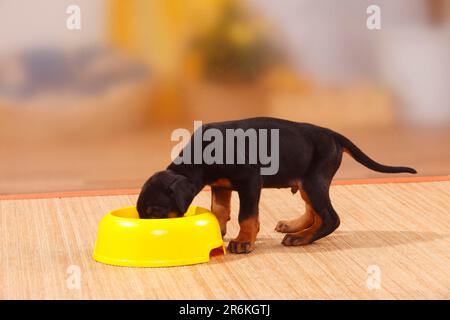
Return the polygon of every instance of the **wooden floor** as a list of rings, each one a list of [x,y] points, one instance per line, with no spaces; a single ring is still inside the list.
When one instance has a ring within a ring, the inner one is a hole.
[[[273,230],[278,220],[297,216],[304,210],[298,195],[293,196],[288,190],[264,190],[260,207],[262,224],[256,250],[248,255],[229,255],[216,257],[206,264],[183,267],[144,269],[107,266],[93,261],[91,257],[98,223],[105,213],[112,209],[133,204],[136,195],[88,197],[0,200],[0,299],[27,299],[31,298],[58,299],[164,299],[257,299],[409,299],[424,298],[450,299],[450,181],[415,183],[338,185],[332,187],[332,200],[342,222],[340,228],[330,236],[311,245],[303,247],[285,247],[280,244],[282,236]],[[69,265],[79,266],[81,273],[81,290],[69,289],[67,285]],[[208,206],[210,199],[209,192],[202,192],[195,201],[198,205]],[[237,233],[236,219],[232,219],[226,240]],[[373,289],[371,279],[379,279],[381,288]],[[237,197],[233,197],[233,217],[235,218],[237,207]],[[369,271],[378,268],[380,272],[374,276]]]

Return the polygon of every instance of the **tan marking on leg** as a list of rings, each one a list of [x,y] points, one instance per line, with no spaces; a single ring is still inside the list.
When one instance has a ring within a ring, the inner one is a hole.
[[[251,252],[254,248],[254,244],[258,233],[260,228],[259,220],[257,215],[250,217],[240,223],[240,230],[238,235],[236,239],[231,240],[228,246],[229,251],[233,253],[247,253]]]
[[[308,228],[297,232],[291,233],[286,234],[286,235],[282,241],[282,244],[288,246],[295,246],[306,245],[312,243],[312,239],[314,235],[319,229],[322,225],[322,219],[317,213],[314,217],[314,223]]]
[[[219,187],[228,188],[232,188],[232,184],[231,184],[230,180],[223,178],[217,180],[212,183],[211,184],[212,187]]]
[[[322,219],[314,210],[308,197],[306,193],[302,191],[301,194],[305,202],[306,211],[310,217],[313,221],[309,227],[287,234],[283,239],[282,244],[289,246],[305,245],[311,243],[314,235],[317,231],[322,225]]]
[[[227,223],[230,219],[231,205],[231,199],[232,191],[230,190],[218,188],[212,188],[211,206],[211,210],[218,220],[220,225],[222,236],[226,235],[226,227]]]
[[[314,222],[314,216],[315,214],[311,207],[307,201],[307,197],[304,191],[300,189],[301,196],[305,202],[305,211],[303,215],[296,219],[290,220],[285,220],[279,221],[274,231],[285,233],[291,233],[300,231],[310,227]]]
[[[169,212],[167,216],[169,218],[176,218],[178,216],[176,212]]]

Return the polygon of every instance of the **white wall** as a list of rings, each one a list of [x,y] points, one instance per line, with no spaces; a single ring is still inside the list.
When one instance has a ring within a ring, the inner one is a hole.
[[[6,54],[20,50],[27,47],[45,46],[74,47],[82,46],[91,43],[100,43],[104,41],[105,27],[105,0],[0,0],[0,54]],[[82,30],[71,31],[66,28],[66,20],[68,16],[66,12],[67,7],[72,4],[81,6]]]
[[[280,30],[280,36],[287,46],[297,68],[302,72],[325,81],[343,81],[371,76],[375,73],[374,67],[375,59],[373,49],[380,31],[369,31],[366,26],[367,15],[366,10],[369,5],[376,4],[381,7],[382,30],[386,30],[396,26],[420,24],[424,24],[426,11],[422,0],[276,0],[250,0],[264,15],[270,18],[274,26]]]

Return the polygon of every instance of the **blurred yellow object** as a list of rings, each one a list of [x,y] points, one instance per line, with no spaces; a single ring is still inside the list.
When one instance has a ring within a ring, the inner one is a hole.
[[[240,47],[248,47],[252,45],[252,44],[256,39],[256,35],[255,30],[252,29],[250,24],[248,23],[246,24],[241,22],[241,23],[236,22],[229,26],[228,35],[232,43]]]
[[[267,72],[263,79],[263,83],[266,88],[272,92],[288,92],[303,93],[307,93],[313,90],[314,86],[313,81],[306,78],[302,77],[298,74],[290,67],[286,65],[281,65],[274,67]]]
[[[226,4],[233,0],[192,0],[188,1],[168,0],[108,0],[109,38],[113,44],[129,52],[149,66],[154,74],[164,77],[171,77],[177,74],[182,66],[191,41],[195,35],[206,32],[212,27]]]
[[[135,207],[130,207],[114,210],[107,214],[100,222],[93,257],[96,261],[111,265],[137,267],[164,267],[196,264],[209,261],[211,251],[218,248],[225,254],[225,250],[218,222],[215,216],[208,210],[200,207],[190,206],[184,217],[167,219],[139,219],[138,213]]]

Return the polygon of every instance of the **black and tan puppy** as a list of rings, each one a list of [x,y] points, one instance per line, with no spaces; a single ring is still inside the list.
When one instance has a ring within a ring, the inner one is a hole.
[[[163,218],[181,216],[186,210],[196,195],[207,185],[211,185],[212,195],[212,203],[211,210],[219,220],[223,236],[226,232],[226,225],[230,217],[230,202],[232,190],[237,191],[240,200],[239,217],[240,231],[237,237],[229,242],[228,250],[234,253],[248,253],[253,249],[259,228],[259,201],[262,188],[290,188],[293,193],[299,190],[307,211],[300,218],[289,221],[279,221],[275,230],[286,234],[282,242],[286,246],[305,245],[328,235],[339,226],[340,220],[331,203],[329,195],[330,184],[341,163],[343,151],[350,154],[356,161],[375,171],[387,173],[417,173],[413,168],[387,166],[377,163],[366,155],[347,138],[331,130],[309,124],[271,118],[252,118],[241,120],[206,124],[201,127],[203,131],[213,128],[221,132],[225,138],[227,129],[258,130],[278,130],[279,137],[277,146],[269,139],[264,140],[269,150],[274,147],[278,148],[278,171],[271,175],[261,175],[261,169],[264,165],[257,163],[218,163],[209,164],[203,163],[195,164],[191,161],[179,164],[171,163],[166,170],[156,173],[144,184],[137,203],[137,209],[141,218]],[[237,145],[231,149],[234,153],[230,159],[237,160],[236,155],[243,146],[245,159],[249,160],[249,145]],[[204,150],[210,142],[201,141],[191,138],[189,145],[191,151],[196,143]],[[222,151],[226,154],[232,151],[224,146]],[[187,152],[185,148],[180,155]],[[259,145],[262,140],[258,137]]]

